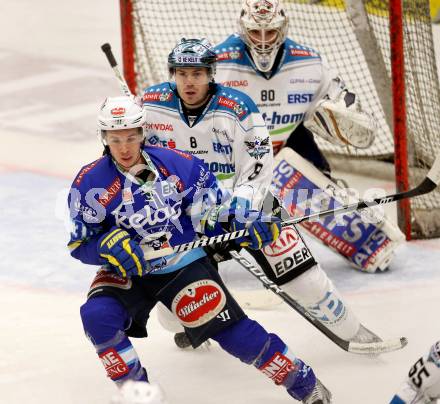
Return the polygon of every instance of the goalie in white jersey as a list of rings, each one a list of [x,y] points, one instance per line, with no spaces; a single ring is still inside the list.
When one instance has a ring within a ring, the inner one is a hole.
[[[232,204],[236,206],[247,206],[260,210],[270,185],[273,169],[272,149],[268,133],[258,109],[250,98],[242,92],[215,84],[214,79],[216,55],[205,40],[184,39],[170,53],[168,61],[169,71],[176,82],[166,82],[146,89],[143,98],[147,120],[146,129],[146,142],[153,145],[181,149],[204,160],[225,187],[230,187]],[[253,255],[269,277],[303,305],[308,311],[341,338],[359,342],[374,342],[380,339],[361,325],[358,319],[343,300],[294,228],[290,226],[282,230],[280,244],[289,247],[272,254],[258,250]],[[285,264],[282,268],[273,261],[274,255]],[[223,255],[225,251],[215,255]]]
[[[255,101],[261,112],[270,133],[275,155],[284,147],[292,149],[311,164],[307,164],[300,159],[293,166],[305,178],[310,180],[316,188],[338,190],[338,186],[331,180],[330,165],[316,144],[313,135],[317,135],[334,144],[344,147],[367,148],[373,143],[376,129],[374,119],[362,110],[357,96],[346,88],[343,80],[329,69],[315,50],[297,43],[287,37],[288,18],[279,0],[244,0],[239,20],[239,33],[232,35],[215,47],[218,60],[216,82],[243,91]],[[303,224],[310,234],[337,252],[354,267],[364,272],[377,272],[387,269],[396,248],[405,239],[398,227],[386,218],[377,219],[364,226],[358,213],[343,215],[343,223],[326,220]],[[291,162],[293,154],[289,151],[286,160]],[[306,187],[303,181],[298,184]]]

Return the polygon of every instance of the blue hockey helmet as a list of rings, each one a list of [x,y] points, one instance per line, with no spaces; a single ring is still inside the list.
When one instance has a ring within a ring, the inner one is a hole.
[[[174,74],[176,67],[206,67],[211,77],[215,75],[216,55],[209,41],[204,38],[199,39],[195,38],[191,39],[182,38],[178,44],[174,48],[168,56],[168,68],[171,75]]]

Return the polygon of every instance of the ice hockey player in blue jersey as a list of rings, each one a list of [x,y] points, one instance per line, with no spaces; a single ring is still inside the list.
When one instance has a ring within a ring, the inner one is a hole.
[[[168,68],[174,81],[154,85],[144,90],[143,101],[147,116],[146,131],[146,143],[179,149],[203,159],[225,188],[231,189],[231,198],[238,205],[256,210],[273,208],[272,200],[264,198],[271,185],[274,169],[272,150],[267,129],[255,103],[245,94],[235,89],[226,88],[214,82],[216,75],[216,59],[213,50],[205,39],[182,39],[168,55]],[[341,338],[358,342],[377,342],[379,338],[362,325],[315,259],[304,241],[293,226],[283,227],[279,241],[261,250],[249,250],[269,278],[278,285],[282,285],[284,291],[302,304],[308,312]],[[167,321],[160,321],[169,331],[177,332],[178,346],[184,346],[183,336],[178,327],[172,327],[173,317]],[[228,258],[227,249],[224,254],[217,250],[209,256]],[[167,313],[159,305],[158,310],[164,320]]]
[[[345,86],[344,82],[325,62],[318,52],[287,37],[289,19],[280,0],[244,0],[239,18],[239,32],[230,36],[215,47],[218,61],[216,79],[218,83],[244,92],[254,100],[261,112],[270,133],[275,156],[282,148],[290,148],[306,162],[295,162],[295,170],[305,179],[316,177],[323,186],[312,180],[316,188],[330,190],[344,194],[340,187],[341,181],[332,181],[330,165],[315,141],[315,135],[331,143],[351,150],[368,148],[374,141],[376,130],[375,119],[361,108],[359,96]],[[377,217],[367,225],[359,224],[363,218],[356,213],[344,215],[336,227],[334,221],[322,220],[315,223],[305,223],[301,226],[312,236],[348,261],[349,265],[363,272],[376,273],[388,268],[397,248],[404,240],[403,234],[393,222],[385,216]],[[296,186],[306,188],[307,180],[301,180]],[[275,168],[274,177],[280,174]]]
[[[280,226],[275,217],[263,218],[257,212],[226,209],[227,221],[222,221],[225,205],[220,205],[222,192],[215,178],[198,158],[180,151],[144,145],[145,138],[143,130],[145,119],[140,106],[130,97],[107,98],[101,108],[98,117],[99,133],[105,148],[103,157],[82,168],[73,182],[68,201],[73,226],[68,246],[73,257],[87,264],[101,266],[90,288],[86,303],[81,306],[80,313],[86,335],[94,346],[109,378],[122,387],[126,381],[148,382],[147,373],[128,337],[147,337],[146,326],[150,311],[160,301],[179,319],[195,348],[209,338],[218,342],[223,349],[246,364],[251,364],[279,385],[284,386],[291,397],[308,404],[325,404],[330,402],[331,395],[315,376],[313,370],[296,356],[276,334],[268,333],[259,323],[248,318],[233,298],[203,250],[197,249],[176,255],[158,256],[157,251],[195,238],[198,233],[209,235],[219,234],[241,225],[248,227],[250,235],[235,242],[258,249],[274,241],[279,236]],[[136,404],[151,403],[150,389],[140,389],[138,384],[134,383],[136,392],[125,391],[131,387],[127,384],[117,403],[128,404],[123,398],[145,393],[145,397],[136,396]]]

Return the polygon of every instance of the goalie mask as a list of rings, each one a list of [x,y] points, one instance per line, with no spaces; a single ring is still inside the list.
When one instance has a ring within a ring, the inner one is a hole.
[[[272,69],[277,53],[280,47],[284,42],[286,38],[288,27],[288,18],[278,0],[244,0],[239,20],[240,34],[243,40],[248,48],[257,67],[262,72],[267,72]]]
[[[175,69],[179,67],[183,68],[188,67],[200,67],[208,69],[208,75],[211,79],[215,75],[216,55],[209,41],[205,38],[197,39],[188,39],[182,38],[181,40],[171,52],[168,57],[168,67],[170,75],[175,74]]]
[[[100,109],[98,116],[98,135],[104,146],[107,146],[106,137],[106,130],[119,130],[135,128],[139,128],[140,140],[144,139],[143,129],[146,119],[141,106],[132,97],[124,96],[119,97],[108,97],[104,102]]]

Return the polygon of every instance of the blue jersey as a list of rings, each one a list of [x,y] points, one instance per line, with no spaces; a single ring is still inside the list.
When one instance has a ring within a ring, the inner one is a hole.
[[[129,233],[132,239],[138,242],[143,249],[157,249],[192,241],[196,238],[201,213],[221,199],[222,191],[218,188],[216,179],[207,169],[205,164],[199,159],[181,151],[149,146],[143,148],[142,153],[145,160],[148,177],[143,181],[129,173],[121,171],[111,157],[107,155],[82,168],[73,182],[69,196],[69,206],[73,227],[70,240],[68,244],[72,256],[87,264],[101,265],[107,262],[99,256],[97,249],[99,239],[114,226],[124,229]],[[174,271],[205,255],[201,248],[186,252],[170,255],[150,261],[153,273],[164,273]]]

